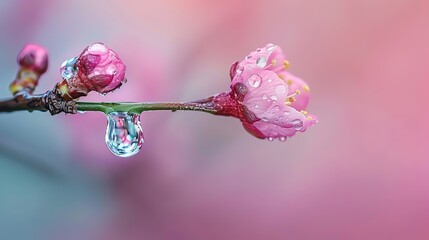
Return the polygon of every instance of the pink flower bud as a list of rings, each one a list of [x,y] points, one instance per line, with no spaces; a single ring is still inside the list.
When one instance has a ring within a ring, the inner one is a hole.
[[[111,49],[107,48],[103,43],[94,43],[85,49],[79,56],[80,57],[70,59],[64,62],[61,68],[61,73],[64,80],[57,87],[60,91],[64,99],[69,100],[75,99],[82,96],[86,96],[89,92],[94,91],[103,94],[110,92],[120,87],[125,81],[125,73],[126,67],[115,52]]]
[[[309,127],[314,125],[317,121],[316,117],[308,114],[305,110],[309,101],[309,87],[305,82],[286,71],[289,64],[278,45],[269,44],[265,47],[257,50],[253,52],[242,61],[232,65],[230,73],[232,79],[231,86],[231,91],[229,95],[221,94],[215,97],[215,100],[220,107],[218,114],[228,115],[238,117],[242,122],[245,129],[258,138],[267,138],[270,140],[277,138],[282,141],[299,131],[303,132]]]
[[[32,94],[38,84],[39,79],[42,74],[45,73],[48,67],[48,54],[47,50],[40,46],[31,44],[27,44],[29,45],[25,45],[18,55],[17,62],[21,66],[17,74],[16,78],[10,85],[10,90],[14,95],[20,92],[24,92]]]
[[[20,66],[24,68],[26,68],[35,72],[39,74],[40,75],[46,72],[46,71],[48,67],[48,53],[46,49],[40,46],[31,44],[26,44],[19,54],[17,60]]]

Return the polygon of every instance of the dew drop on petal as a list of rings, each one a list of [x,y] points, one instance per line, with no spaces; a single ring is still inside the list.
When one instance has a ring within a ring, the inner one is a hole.
[[[236,72],[238,76],[244,71],[241,69],[237,68],[236,71]]]
[[[291,112],[285,111],[284,114],[285,115],[287,116],[291,114],[289,113]]]
[[[278,85],[276,86],[275,91],[277,94],[282,94],[286,93],[287,89],[285,85],[279,84],[281,85]]]
[[[277,104],[274,108],[274,110],[279,111],[280,110],[280,106],[278,105]]]
[[[263,122],[268,122],[270,120],[268,118],[264,117],[261,119]]]
[[[253,74],[253,75],[249,77],[248,81],[249,85],[255,88],[259,87],[261,83],[262,80],[260,76],[255,74]]]
[[[270,83],[272,82],[272,79],[270,79],[266,80]]]
[[[268,137],[267,140],[271,142],[275,139],[272,137]]]
[[[140,123],[140,115],[131,113],[121,112],[113,112],[106,115],[108,123],[105,138],[106,144],[110,151],[117,156],[122,157],[129,157],[137,154],[140,150],[144,142],[142,129]]]
[[[262,97],[263,100],[265,100],[269,97],[268,96],[264,94]]]
[[[276,101],[278,100],[278,97],[276,95],[272,95],[270,98],[271,100]]]
[[[258,58],[256,61],[256,65],[257,63],[258,67],[263,68],[265,67],[267,63],[267,59],[263,57]]]
[[[283,137],[279,137],[279,141],[283,142],[286,141],[286,137],[282,136]]]
[[[296,119],[292,121],[292,123],[294,127],[296,130],[300,130],[303,126],[303,122],[299,119]]]

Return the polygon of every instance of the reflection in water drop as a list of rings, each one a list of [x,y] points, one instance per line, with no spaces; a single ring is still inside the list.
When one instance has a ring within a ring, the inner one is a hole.
[[[300,119],[296,119],[292,121],[292,123],[295,129],[297,130],[301,130],[303,126],[303,121],[300,120]]]
[[[105,139],[107,146],[111,152],[117,156],[122,157],[129,157],[134,155],[138,153],[141,148],[144,141],[143,134],[140,123],[140,115],[131,113],[121,112],[113,112],[108,114],[107,115],[108,125],[106,131]]]
[[[259,87],[261,83],[262,80],[260,76],[255,74],[253,74],[253,75],[249,77],[248,81],[249,85],[255,88]]]

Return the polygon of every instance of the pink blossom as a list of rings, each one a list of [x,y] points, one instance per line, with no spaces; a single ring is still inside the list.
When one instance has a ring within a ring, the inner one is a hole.
[[[119,88],[125,81],[125,73],[126,67],[121,60],[116,52],[101,43],[94,43],[85,49],[77,58],[73,58],[66,61],[61,68],[61,73],[64,81],[59,84],[58,87],[64,99],[69,100],[77,98],[82,96],[86,96],[90,91],[95,91],[102,94],[105,94]]]
[[[223,107],[219,114],[230,115],[240,118],[246,130],[258,138],[267,138],[270,140],[277,138],[282,141],[299,131],[303,132],[309,127],[314,125],[317,121],[316,117],[307,113],[306,108],[309,102],[309,87],[303,80],[290,74],[287,70],[289,63],[278,46],[269,43],[268,45],[251,53],[241,62],[233,64],[230,71],[231,79],[231,91],[229,95],[218,95],[216,101]]]

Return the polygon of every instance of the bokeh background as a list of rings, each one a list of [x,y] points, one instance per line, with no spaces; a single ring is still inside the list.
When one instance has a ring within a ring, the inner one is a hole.
[[[281,46],[291,62],[291,72],[306,80],[313,90],[309,110],[320,117],[319,125],[284,142],[261,141],[248,134],[236,119],[191,112],[152,112],[141,115],[146,142],[141,152],[133,158],[123,159],[111,155],[104,143],[106,120],[101,113],[53,116],[38,112],[0,113],[0,239],[153,239],[157,240],[278,239],[310,240],[355,239],[364,240],[429,239],[429,146],[428,142],[429,32],[429,1],[421,0],[284,0],[174,1],[170,0],[144,1],[55,1],[51,0],[27,1],[0,0],[0,97],[9,98],[8,85],[17,72],[16,56],[23,45],[30,42],[44,45],[50,52],[50,68],[38,87],[39,93],[48,90],[60,80],[59,67],[63,60],[77,55],[90,43],[101,41],[117,51],[127,66],[128,83],[119,90],[106,96],[90,95],[85,101],[184,101],[197,99],[226,90],[229,84],[229,66],[256,48],[272,42]]]

